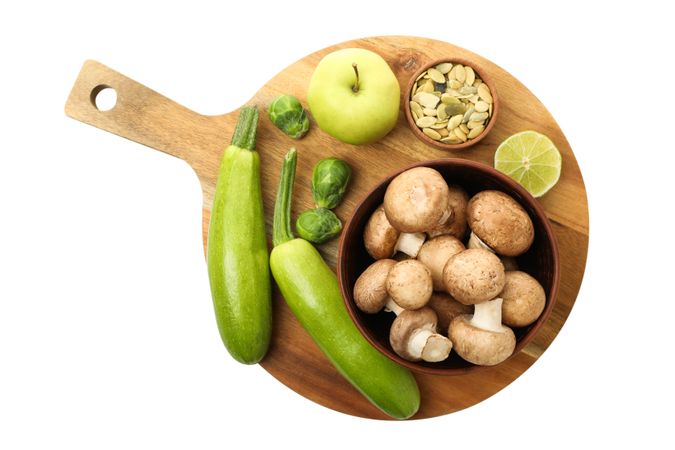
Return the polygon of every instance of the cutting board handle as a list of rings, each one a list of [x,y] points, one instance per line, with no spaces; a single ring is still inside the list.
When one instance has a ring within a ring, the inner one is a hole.
[[[214,121],[216,117],[203,116],[188,109],[131,79],[96,61],[88,60],[84,64],[75,82],[65,106],[65,113],[70,117],[180,158],[186,161],[194,167],[203,151],[222,142],[221,137],[214,134]],[[96,107],[96,96],[105,88],[111,88],[116,91],[117,97],[116,104],[110,109],[103,112]]]

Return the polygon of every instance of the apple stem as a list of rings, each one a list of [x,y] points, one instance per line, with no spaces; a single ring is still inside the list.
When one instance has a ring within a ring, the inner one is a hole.
[[[357,65],[355,62],[351,64],[353,68],[355,73],[356,79],[355,83],[352,88],[353,92],[355,92],[355,93],[359,91],[359,75]]]

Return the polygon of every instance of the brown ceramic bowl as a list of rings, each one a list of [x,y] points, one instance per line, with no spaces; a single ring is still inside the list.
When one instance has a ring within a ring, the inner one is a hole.
[[[486,369],[463,360],[453,351],[448,359],[439,363],[411,362],[398,356],[389,345],[389,330],[395,316],[391,313],[366,314],[357,308],[353,299],[353,289],[358,276],[374,261],[366,252],[363,241],[363,230],[368,220],[377,207],[382,204],[385,192],[391,180],[400,173],[413,167],[424,166],[438,170],[447,181],[462,186],[471,196],[482,190],[491,189],[503,191],[511,196],[523,206],[533,221],[535,232],[535,238],[531,248],[517,259],[520,269],[535,277],[544,288],[547,298],[545,309],[537,321],[528,327],[513,329],[517,340],[514,355],[524,348],[531,340],[550,315],[555,303],[559,284],[559,259],[556,241],[552,228],[541,206],[524,188],[507,176],[487,165],[463,159],[449,158],[420,162],[404,167],[389,175],[370,191],[357,206],[344,228],[339,245],[337,270],[341,291],[350,316],[365,338],[380,351],[396,362],[417,372],[442,375],[454,375]]]
[[[407,122],[414,135],[426,144],[442,150],[460,150],[465,149],[480,142],[493,128],[498,116],[500,103],[495,85],[487,70],[486,70],[478,63],[461,58],[455,58],[449,57],[432,61],[413,74],[408,83],[404,91],[404,110]],[[410,109],[410,94],[418,76],[430,68],[444,62],[449,62],[455,64],[460,64],[471,67],[479,78],[489,87],[493,101],[493,111],[488,123],[482,133],[475,138],[459,144],[451,144],[445,143],[432,139],[423,133],[421,129],[416,125]]]

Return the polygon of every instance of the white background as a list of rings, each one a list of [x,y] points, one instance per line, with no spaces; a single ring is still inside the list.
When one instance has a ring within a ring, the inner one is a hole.
[[[2,3],[0,18],[0,449],[229,448],[270,445],[300,448],[403,448],[479,446],[563,448],[573,444],[672,446],[673,359],[673,175],[673,29],[662,2],[558,2],[387,2],[376,6],[364,1],[318,2],[237,2],[217,8],[194,0],[181,5],[115,1],[99,7],[93,2]],[[532,90],[557,119],[573,148],[585,178],[591,213],[591,237],[588,264],[581,293],[563,331],[534,366],[499,394],[462,412],[429,420],[401,423],[358,419],[328,410],[290,391],[259,367],[233,363],[221,344],[213,318],[201,240],[201,194],[196,175],[181,161],[67,118],[62,107],[84,59],[94,58],[200,113],[224,113],[244,103],[274,74],[308,53],[347,39],[386,34],[418,35],[448,41],[477,52],[505,68]]]

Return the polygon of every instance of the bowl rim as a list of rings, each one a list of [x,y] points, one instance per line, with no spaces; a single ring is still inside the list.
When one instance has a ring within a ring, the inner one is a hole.
[[[500,103],[498,93],[492,78],[482,64],[460,57],[445,57],[433,60],[429,63],[424,65],[412,75],[407,84],[404,94],[404,112],[408,125],[415,136],[426,144],[442,150],[463,150],[478,143],[488,135],[496,123],[500,107]],[[413,120],[410,104],[410,94],[413,85],[416,81],[417,77],[430,68],[444,62],[457,63],[471,67],[484,83],[488,85],[491,94],[493,98],[493,112],[487,126],[480,135],[475,138],[459,144],[449,144],[434,140],[425,135]]]
[[[556,304],[560,280],[560,263],[557,239],[550,222],[543,208],[539,203],[527,190],[514,180],[490,166],[486,164],[462,158],[448,157],[415,162],[395,170],[390,173],[368,191],[357,204],[353,210],[343,229],[338,246],[337,265],[337,277],[341,293],[350,318],[364,338],[381,353],[395,362],[416,372],[435,375],[461,375],[482,370],[487,370],[493,367],[498,367],[518,354],[523,348],[529,344],[550,316]],[[516,342],[516,346],[513,353],[504,361],[494,366],[480,366],[473,364],[469,366],[460,368],[438,368],[426,366],[404,359],[375,340],[368,329],[357,319],[357,313],[351,290],[345,281],[346,273],[345,262],[343,256],[347,244],[346,240],[347,232],[353,225],[356,211],[363,207],[365,203],[382,185],[390,183],[395,176],[409,169],[423,166],[430,167],[453,163],[458,166],[486,172],[514,190],[531,206],[535,213],[541,220],[545,233],[549,238],[553,263],[552,272],[552,281],[545,308],[541,315],[522,338]]]

